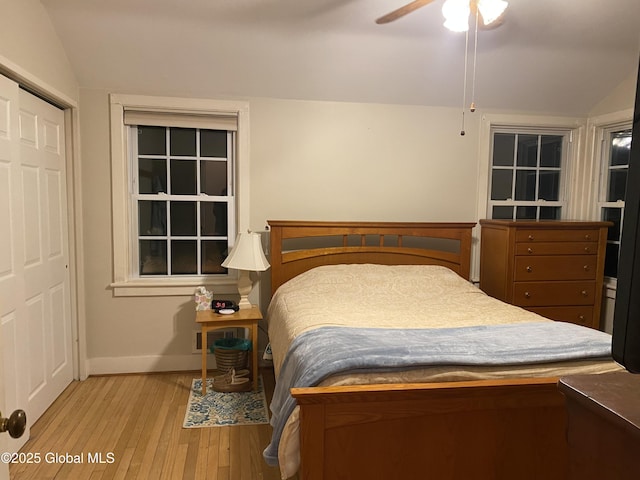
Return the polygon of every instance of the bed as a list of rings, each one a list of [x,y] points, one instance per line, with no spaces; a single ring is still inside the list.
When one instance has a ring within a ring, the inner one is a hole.
[[[566,478],[568,472],[564,401],[556,386],[558,377],[570,374],[603,373],[622,369],[610,359],[610,338],[602,332],[550,320],[491,298],[468,282],[473,223],[319,222],[269,221],[272,292],[267,318],[277,384],[271,406],[274,435],[264,454],[268,464],[279,464],[283,479],[298,473],[299,479],[478,478]]]

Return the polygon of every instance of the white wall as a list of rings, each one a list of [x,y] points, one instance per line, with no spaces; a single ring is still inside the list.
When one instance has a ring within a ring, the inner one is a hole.
[[[442,221],[475,221],[477,194],[477,155],[479,116],[467,119],[467,135],[460,137],[460,112],[454,109],[263,99],[250,99],[250,144],[251,160],[250,183],[250,227],[258,231],[271,219]],[[191,354],[191,332],[195,328],[192,297],[113,297],[108,286],[112,280],[110,161],[109,152],[108,91],[81,90],[83,165],[84,254],[86,264],[87,348],[91,372],[198,367],[199,356]]]
[[[290,220],[477,221],[477,213],[480,112],[467,116],[466,136],[460,137],[460,112],[456,109],[410,106],[285,100],[257,98],[250,100],[250,229],[261,230],[269,219]],[[109,288],[112,277],[108,92],[82,89],[79,97],[82,114],[84,223],[88,352],[90,373],[187,368],[198,368],[199,356],[191,354],[191,334],[195,327],[192,297],[114,297]],[[616,106],[629,92],[626,86],[611,104]]]
[[[633,108],[636,94],[637,70],[633,70],[635,71],[626,79],[622,82],[608,95],[597,104],[592,110],[589,115],[589,117],[594,117]]]
[[[18,75],[28,82],[37,80],[39,90],[43,89],[67,98],[72,101],[76,101],[78,97],[78,85],[63,48],[54,30],[47,13],[44,8],[38,0],[0,0],[0,66],[2,70],[11,72]]]
[[[468,116],[466,136],[460,136],[460,111],[453,109],[389,105],[256,99],[251,101],[251,223],[255,229],[269,219],[291,220],[436,221],[473,221],[475,216],[477,185],[477,158],[479,115]]]

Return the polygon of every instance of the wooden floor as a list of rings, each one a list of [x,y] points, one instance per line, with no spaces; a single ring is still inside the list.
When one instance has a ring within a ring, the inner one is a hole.
[[[10,465],[10,479],[57,479],[186,479],[245,480],[280,479],[278,469],[266,465],[262,457],[262,450],[270,443],[271,425],[253,425],[192,429],[182,428],[192,380],[198,377],[198,372],[91,377],[82,382],[73,382],[36,423],[31,426],[31,438],[20,452],[38,454],[42,457],[39,464]],[[273,370],[262,370],[267,398],[269,402],[273,391]],[[96,454],[101,454],[104,463],[90,463],[87,458],[90,453],[97,459]],[[64,463],[65,458],[78,459],[81,463]]]

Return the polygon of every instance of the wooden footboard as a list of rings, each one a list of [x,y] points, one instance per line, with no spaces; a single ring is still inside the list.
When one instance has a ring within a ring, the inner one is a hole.
[[[556,378],[544,378],[420,384],[406,384],[292,389],[292,393],[300,406],[301,458],[300,480],[304,480],[445,479],[475,480],[490,479],[518,480],[535,479],[553,480],[568,478],[568,449],[566,441],[566,417],[563,395],[558,391]]]

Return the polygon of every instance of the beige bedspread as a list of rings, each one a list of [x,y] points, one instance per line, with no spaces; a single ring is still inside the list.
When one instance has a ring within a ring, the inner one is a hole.
[[[551,321],[521,308],[504,303],[489,296],[445,267],[412,265],[392,266],[366,264],[362,265],[336,265],[319,267],[299,275],[280,287],[273,297],[268,310],[267,318],[276,378],[290,344],[296,336],[308,330],[323,326],[337,326],[395,328],[435,328],[506,324],[522,322]],[[620,370],[620,366],[611,360],[587,360],[528,366],[496,367],[431,367],[389,374],[370,373],[366,374],[333,376],[324,381],[322,386],[385,383],[404,383],[523,377],[543,377],[585,373],[601,373]],[[279,460],[282,478],[288,478],[297,472],[299,464],[298,412],[297,407],[286,426],[279,445]]]

